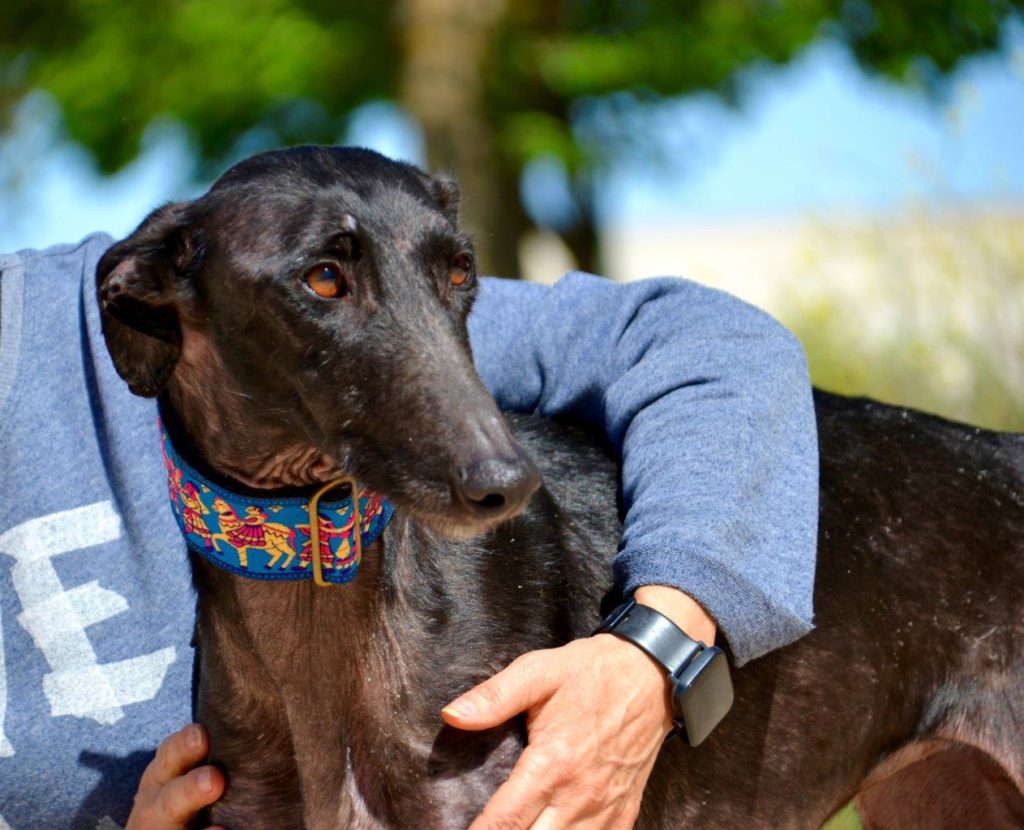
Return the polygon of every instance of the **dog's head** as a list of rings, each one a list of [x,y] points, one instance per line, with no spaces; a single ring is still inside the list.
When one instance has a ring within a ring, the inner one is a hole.
[[[539,474],[513,437],[472,367],[466,323],[475,292],[476,274],[471,243],[456,227],[458,191],[453,183],[363,149],[301,147],[258,155],[229,169],[202,198],[157,209],[132,235],[107,251],[97,267],[97,288],[106,340],[117,371],[137,395],[166,394],[209,464],[237,477],[246,468],[223,455],[251,453],[253,458],[287,457],[293,476],[269,476],[279,484],[341,472],[358,478],[437,530],[456,536],[476,533],[519,511],[539,484]]]

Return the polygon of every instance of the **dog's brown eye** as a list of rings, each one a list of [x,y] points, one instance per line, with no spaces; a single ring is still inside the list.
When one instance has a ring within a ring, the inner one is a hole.
[[[309,288],[320,297],[329,298],[337,298],[345,296],[348,292],[347,283],[338,266],[332,263],[320,263],[308,271],[305,276],[305,281]]]
[[[449,278],[450,284],[456,287],[461,287],[469,283],[473,274],[473,260],[468,254],[462,254],[457,256],[453,259],[449,273]]]

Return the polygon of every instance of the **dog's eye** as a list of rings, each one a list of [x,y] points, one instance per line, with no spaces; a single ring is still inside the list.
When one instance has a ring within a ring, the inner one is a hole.
[[[450,284],[456,287],[463,287],[471,284],[473,275],[473,260],[471,256],[467,254],[461,254],[453,258],[449,272],[449,278]]]
[[[318,296],[326,298],[339,298],[347,295],[348,291],[347,283],[338,266],[332,263],[319,263],[307,272],[305,276],[305,283]]]

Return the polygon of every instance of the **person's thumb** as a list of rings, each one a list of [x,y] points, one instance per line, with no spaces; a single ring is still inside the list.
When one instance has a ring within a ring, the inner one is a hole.
[[[455,699],[442,710],[442,717],[450,726],[470,730],[480,730],[494,727],[546,700],[557,686],[556,680],[557,668],[547,664],[543,657],[544,652],[531,652],[518,658],[502,671]]]

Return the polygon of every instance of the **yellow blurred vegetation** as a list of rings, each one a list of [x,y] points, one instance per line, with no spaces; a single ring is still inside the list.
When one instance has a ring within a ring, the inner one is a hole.
[[[801,272],[795,276],[780,316],[805,344],[814,383],[847,394],[862,394],[997,429],[1024,431],[1024,214],[992,211],[953,212],[919,205],[895,217],[869,219],[850,224],[820,221],[807,233],[798,261]]]

